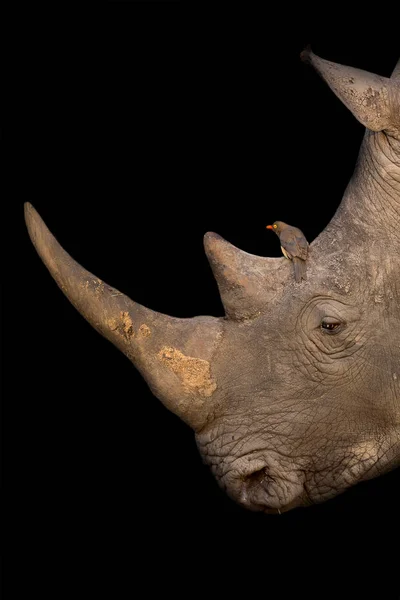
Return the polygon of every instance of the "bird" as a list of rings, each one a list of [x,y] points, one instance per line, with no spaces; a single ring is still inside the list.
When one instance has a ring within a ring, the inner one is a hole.
[[[281,221],[276,221],[271,225],[267,225],[266,228],[275,232],[278,236],[280,240],[281,248],[283,255],[288,259],[293,260],[295,280],[299,284],[303,279],[306,280],[306,262],[308,254],[308,247],[309,245],[305,236],[299,228],[289,225]]]

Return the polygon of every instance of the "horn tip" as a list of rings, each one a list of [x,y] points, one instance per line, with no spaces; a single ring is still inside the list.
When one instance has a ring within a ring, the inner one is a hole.
[[[214,240],[223,240],[223,238],[218,234],[214,232],[210,231],[210,232],[205,233],[204,237],[204,241],[206,242]]]
[[[310,43],[308,44],[300,54],[300,58],[302,62],[307,63],[311,63],[313,54]]]
[[[203,243],[204,241],[204,247],[207,254],[213,253],[217,248],[221,247],[222,244],[227,244],[226,240],[218,234],[214,232],[207,232],[204,236]]]
[[[24,216],[26,224],[28,227],[32,225],[35,220],[37,221],[40,220],[40,216],[36,210],[30,202],[25,202],[24,205]]]
[[[29,202],[25,202],[24,205],[24,217],[26,225],[31,236],[32,238],[32,232],[39,215],[38,214],[31,203]]]
[[[26,226],[30,237],[32,241],[36,246],[35,241],[40,232],[47,230],[39,214],[30,202],[24,202],[24,217]]]
[[[26,219],[31,213],[34,209],[33,205],[29,202],[25,202],[24,205],[24,213]]]

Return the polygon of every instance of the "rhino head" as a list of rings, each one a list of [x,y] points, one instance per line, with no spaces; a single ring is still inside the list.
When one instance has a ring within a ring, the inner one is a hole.
[[[340,206],[329,225],[310,246],[306,281],[295,283],[291,265],[286,259],[254,256],[236,248],[215,233],[205,234],[205,249],[218,284],[226,316],[179,319],[157,313],[137,304],[81,267],[61,247],[30,204],[25,205],[26,223],[33,243],[56,282],[80,313],[104,336],[126,354],[143,375],[155,396],[194,430],[199,450],[220,484],[235,501],[253,511],[274,512],[325,501],[360,481],[370,479],[400,464],[400,61],[390,79],[329,62],[306,50],[302,58],[307,59],[366,129],[355,171]]]

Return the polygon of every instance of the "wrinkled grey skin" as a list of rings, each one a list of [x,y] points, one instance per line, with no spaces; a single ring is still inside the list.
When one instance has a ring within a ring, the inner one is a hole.
[[[236,248],[215,234],[206,234],[204,245],[220,289],[226,318],[174,319],[143,308],[87,272],[64,252],[31,205],[26,205],[26,219],[31,238],[58,285],[95,328],[123,351],[139,369],[158,398],[194,429],[199,450],[220,484],[234,500],[248,509],[274,512],[325,501],[360,481],[370,479],[400,464],[400,63],[389,79],[325,61],[308,51],[303,57],[309,60],[337,95],[366,127],[357,166],[337,213],[323,233],[310,245],[306,281],[295,283],[290,261],[252,256]],[[332,331],[325,328],[326,322],[336,325]]]

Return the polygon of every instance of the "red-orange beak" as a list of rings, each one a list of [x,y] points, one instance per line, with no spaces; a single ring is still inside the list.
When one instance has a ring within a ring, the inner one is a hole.
[[[271,225],[267,225],[266,228],[272,230],[273,230],[273,226]]]

